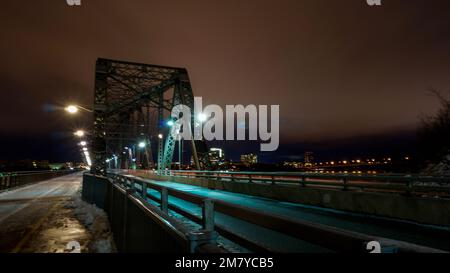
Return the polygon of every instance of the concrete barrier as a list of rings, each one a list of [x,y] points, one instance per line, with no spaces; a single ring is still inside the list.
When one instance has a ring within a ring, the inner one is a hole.
[[[392,194],[346,191],[311,188],[291,185],[277,185],[257,183],[249,183],[226,181],[219,181],[197,178],[159,176],[151,174],[138,174],[139,176],[160,181],[169,181],[212,189],[232,192],[273,199],[288,202],[298,203],[351,212],[385,217],[410,221],[425,224],[450,227],[450,200],[441,199],[409,197],[400,195]]]

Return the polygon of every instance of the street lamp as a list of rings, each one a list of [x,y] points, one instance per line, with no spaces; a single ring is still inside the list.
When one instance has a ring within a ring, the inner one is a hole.
[[[66,111],[70,114],[75,114],[79,112],[79,110],[84,110],[84,111],[92,113],[93,111],[93,110],[77,105],[69,105],[65,108],[65,112]]]
[[[84,156],[85,154],[86,161],[88,165],[88,166],[92,166],[92,161],[90,157],[90,155],[88,151],[84,151]]]
[[[198,113],[197,120],[202,123],[207,121],[208,118],[206,114],[202,113],[200,113],[199,115]]]
[[[159,134],[158,137],[159,139],[163,139],[163,135],[161,134]]]
[[[146,143],[144,142],[140,142],[138,145],[138,147],[142,149],[146,147]]]
[[[65,109],[68,113],[72,114],[76,114],[78,112],[78,108],[74,105],[70,105],[65,108]]]
[[[82,137],[86,134],[85,133],[83,130],[79,130],[75,132],[74,135],[78,137]]]
[[[81,143],[80,141],[80,145],[84,147],[85,146],[87,146],[87,142],[86,141],[82,141]]]
[[[175,122],[173,120],[169,120],[168,122],[167,120],[167,125],[170,127],[174,126]]]

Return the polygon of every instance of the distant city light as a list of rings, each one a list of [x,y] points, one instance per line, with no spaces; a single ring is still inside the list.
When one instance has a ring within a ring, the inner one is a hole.
[[[88,149],[87,148],[83,148],[83,151],[88,151]]]
[[[219,148],[211,148],[210,151],[214,152],[218,152],[219,153],[219,157],[222,158],[223,154],[223,150]]]
[[[86,146],[87,144],[87,142],[85,141],[83,141],[81,142],[80,143],[81,146]]]
[[[144,142],[140,142],[138,145],[139,148],[145,148],[146,147],[146,143]]]
[[[167,125],[171,127],[174,126],[175,122],[173,120],[169,120],[168,122],[167,120]]]
[[[159,134],[158,137],[159,139],[163,139],[163,135],[161,134]]]

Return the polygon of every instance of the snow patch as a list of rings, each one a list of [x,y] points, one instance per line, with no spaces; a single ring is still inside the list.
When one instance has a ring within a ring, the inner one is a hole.
[[[117,252],[112,235],[107,215],[104,211],[94,205],[82,201],[80,196],[76,195],[73,200],[69,202],[66,206],[68,208],[73,209],[73,211],[78,220],[88,229],[92,237],[92,241],[89,247],[91,252],[98,253],[113,253]]]

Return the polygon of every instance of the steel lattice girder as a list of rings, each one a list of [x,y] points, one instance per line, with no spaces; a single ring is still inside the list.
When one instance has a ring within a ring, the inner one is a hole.
[[[124,144],[122,140],[132,140],[139,137],[135,129],[141,125],[141,120],[134,119],[135,113],[140,111],[144,108],[155,108],[171,112],[173,107],[181,103],[190,107],[194,111],[194,101],[192,89],[186,69],[102,59],[98,59],[96,65],[95,93],[94,98],[94,121],[93,144],[93,166],[92,171],[97,174],[106,174],[106,159],[116,151],[120,154]],[[192,153],[196,153],[199,163],[198,168],[204,169],[210,167],[207,146],[203,141],[193,141]],[[164,154],[159,157],[158,167],[170,168],[173,156],[175,144],[172,134],[168,134]],[[163,94],[173,88],[173,99],[164,100]]]

